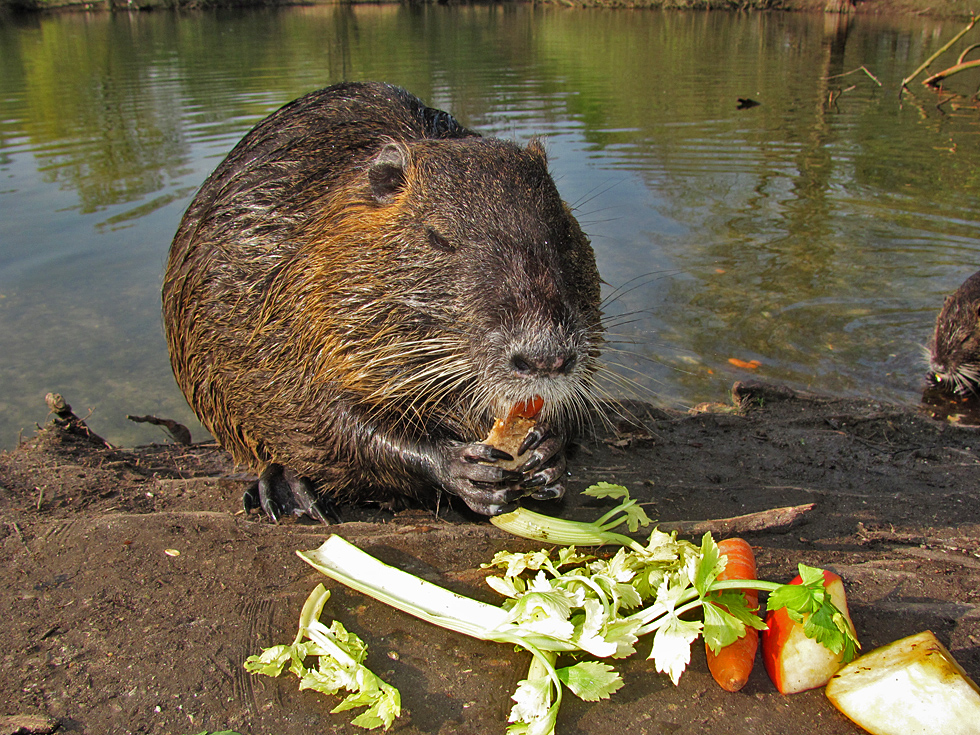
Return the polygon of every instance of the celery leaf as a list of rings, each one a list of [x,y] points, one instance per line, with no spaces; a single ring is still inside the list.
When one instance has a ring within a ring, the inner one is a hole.
[[[582,494],[597,498],[607,498],[618,499],[630,496],[627,488],[621,485],[601,481],[586,489]]]
[[[673,683],[677,685],[680,677],[690,661],[691,651],[691,644],[698,638],[702,625],[700,621],[686,621],[672,615],[669,621],[655,631],[652,649],[649,658],[653,659],[657,670],[668,675]]]
[[[622,687],[624,682],[619,674],[608,664],[591,661],[584,661],[571,666],[557,669],[558,678],[579,698],[586,701],[597,701],[601,699],[607,699],[616,691]]]
[[[289,663],[289,670],[300,679],[299,689],[312,689],[328,695],[344,690],[352,692],[332,712],[337,712],[355,707],[368,707],[351,721],[354,725],[368,729],[380,727],[389,728],[400,711],[400,696],[398,690],[381,680],[362,664],[367,655],[367,647],[359,637],[345,629],[339,621],[334,620],[328,628],[317,619],[329,595],[321,583],[311,593],[301,613],[299,631],[293,645],[278,645],[265,649],[259,654],[248,657],[244,665],[248,672],[276,677],[281,674],[285,664]],[[316,667],[306,666],[306,658],[317,658]]]

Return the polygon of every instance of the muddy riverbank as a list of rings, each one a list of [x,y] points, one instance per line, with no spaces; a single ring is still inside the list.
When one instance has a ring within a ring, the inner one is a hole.
[[[392,513],[376,508],[344,508],[346,522],[330,529],[301,523],[277,525],[241,513],[240,497],[247,481],[214,445],[163,444],[133,449],[109,448],[94,438],[49,425],[15,451],[0,454],[0,542],[6,562],[0,569],[0,595],[8,620],[0,653],[0,732],[16,732],[9,716],[33,716],[35,725],[77,733],[197,733],[233,729],[240,733],[356,732],[345,713],[329,714],[337,700],[297,689],[294,680],[249,677],[242,668],[243,659],[263,646],[292,640],[300,605],[320,578],[293,553],[315,547],[335,531],[394,564],[473,596],[496,602],[479,569],[497,549],[527,547],[454,506]],[[796,393],[771,386],[737,384],[732,402],[687,415],[634,405],[632,422],[614,417],[575,456],[570,494],[558,512],[567,517],[595,518],[604,506],[577,493],[598,479],[625,484],[663,524],[735,517],[779,507],[814,504],[793,523],[740,532],[756,548],[761,578],[788,581],[799,561],[836,569],[847,581],[852,614],[866,650],[927,628],[933,630],[975,679],[980,679],[980,452],[978,430],[938,421],[911,410],[874,402]],[[335,594],[324,611],[367,639],[372,668],[401,689],[405,712],[392,731],[400,733],[503,733],[515,685],[525,674],[527,654],[457,636],[386,608],[328,581]],[[699,650],[677,688],[641,657],[618,664],[627,685],[607,703],[564,702],[558,732],[697,733],[710,721],[712,733],[795,733],[803,719],[815,734],[858,732],[816,691],[790,697],[778,695],[759,664],[745,690],[728,695],[714,685]]]

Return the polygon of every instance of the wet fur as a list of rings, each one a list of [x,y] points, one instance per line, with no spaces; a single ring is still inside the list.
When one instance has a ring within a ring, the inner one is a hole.
[[[947,297],[937,320],[933,338],[929,346],[930,366],[930,376],[934,383],[948,391],[964,395],[980,393],[980,311],[980,271],[965,281],[955,293]]]
[[[400,89],[381,84],[350,84],[313,92],[276,112],[250,132],[208,179],[187,211],[173,243],[164,286],[164,318],[175,376],[194,411],[236,461],[258,470],[272,462],[286,465],[341,501],[430,495],[438,448],[452,442],[477,442],[511,403],[542,394],[548,421],[571,435],[594,398],[593,375],[600,341],[599,280],[590,244],[561,200],[548,172],[543,149],[480,137]],[[562,353],[575,365],[559,379],[523,376],[511,369],[511,356],[518,351]]]

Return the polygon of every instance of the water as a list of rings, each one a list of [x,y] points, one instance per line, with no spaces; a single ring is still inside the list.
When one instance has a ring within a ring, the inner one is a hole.
[[[344,80],[377,79],[400,84],[484,133],[525,141],[536,135],[544,139],[557,183],[593,240],[609,296],[610,359],[639,392],[678,407],[724,398],[733,381],[752,376],[828,393],[868,396],[910,404],[919,402],[924,366],[922,351],[943,298],[980,266],[980,114],[939,100],[917,82],[901,101],[899,81],[962,26],[956,21],[859,17],[843,29],[822,15],[545,9],[526,6],[422,7],[371,5],[214,12],[50,15],[0,20],[0,446],[9,447],[45,418],[44,393],[60,391],[97,431],[119,445],[162,440],[159,430],[128,422],[125,415],[150,413],[183,421],[201,434],[171,377],[160,320],[159,292],[169,242],[197,186],[249,127],[278,106],[311,89]],[[959,91],[975,92],[978,77],[954,82]],[[755,99],[761,105],[738,110],[737,98]],[[736,367],[731,358],[760,367]]]

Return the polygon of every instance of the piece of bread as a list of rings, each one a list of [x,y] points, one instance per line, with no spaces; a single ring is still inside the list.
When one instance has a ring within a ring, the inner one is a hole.
[[[517,403],[511,409],[506,417],[496,419],[493,427],[484,442],[511,455],[515,459],[508,461],[499,460],[498,465],[506,469],[517,469],[525,462],[530,451],[518,456],[518,450],[529,432],[537,423],[535,418],[540,411],[543,401],[539,396],[534,399]]]

